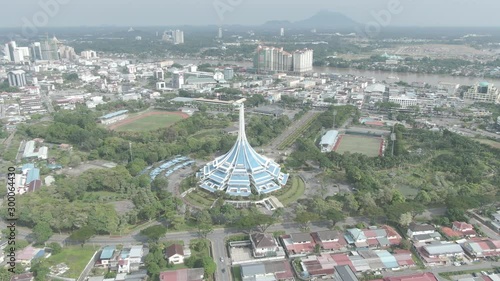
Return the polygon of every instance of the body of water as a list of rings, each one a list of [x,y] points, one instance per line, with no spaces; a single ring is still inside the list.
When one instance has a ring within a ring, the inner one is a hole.
[[[381,71],[363,70],[348,68],[320,67],[313,67],[313,71],[319,73],[333,73],[345,75],[349,74],[357,76],[370,77],[374,77],[379,82],[386,80],[394,81],[393,77],[398,77],[399,81],[403,81],[408,83],[417,82],[424,82],[431,85],[437,85],[440,83],[445,83],[465,85],[473,85],[479,82],[486,81],[494,84],[500,87],[500,79],[495,79],[475,77],[467,77],[446,75],[434,74],[403,73],[395,72]],[[198,65],[204,63],[219,64],[217,63],[236,65],[243,67],[251,67],[253,66],[252,62],[244,61],[245,62],[212,60],[194,59],[172,59],[176,62],[182,64],[196,64]]]

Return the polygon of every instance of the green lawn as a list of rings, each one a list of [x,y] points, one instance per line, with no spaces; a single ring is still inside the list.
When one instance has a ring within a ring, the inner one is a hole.
[[[202,208],[210,208],[214,201],[213,195],[210,195],[205,192],[198,189],[196,189],[185,196],[184,199],[191,204]]]
[[[242,281],[241,276],[241,266],[239,265],[235,266],[234,265],[231,269],[232,277],[233,281]]]
[[[56,264],[64,263],[70,268],[62,277],[74,278],[78,278],[83,270],[90,260],[94,254],[99,248],[98,247],[86,246],[83,247],[79,246],[70,246],[68,247],[63,247],[62,251],[59,253],[50,257],[47,259],[49,266],[58,265]]]
[[[291,180],[291,184],[288,184],[275,194],[275,195],[283,205],[287,205],[291,203],[295,202],[304,194],[305,190],[305,185],[301,178],[297,176],[293,176],[289,181],[290,182]]]
[[[183,119],[182,117],[174,114],[169,114],[165,113],[165,114],[154,115],[146,116],[127,124],[118,127],[115,131],[130,132],[142,132],[154,130],[170,126]]]
[[[380,138],[369,137],[354,135],[347,134],[342,136],[342,138],[336,150],[337,153],[342,154],[346,152],[355,153],[359,153],[367,155],[369,157],[375,157],[379,155],[381,140]]]

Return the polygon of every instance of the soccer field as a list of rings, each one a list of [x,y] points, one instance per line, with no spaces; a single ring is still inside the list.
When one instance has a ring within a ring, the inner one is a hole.
[[[374,157],[379,156],[382,139],[380,138],[345,134],[338,140],[339,144],[336,145],[335,151],[340,154],[347,152],[354,153],[359,153],[364,154],[370,157]]]
[[[150,112],[124,120],[112,125],[111,129],[122,132],[142,132],[155,130],[168,127],[183,119],[188,117],[187,115],[179,112],[161,112]]]

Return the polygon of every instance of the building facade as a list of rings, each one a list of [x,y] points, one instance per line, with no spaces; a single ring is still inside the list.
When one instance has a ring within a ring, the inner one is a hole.
[[[477,102],[492,103],[500,103],[500,94],[498,89],[494,85],[487,82],[482,82],[477,84],[470,88],[468,92],[464,93],[464,99]]]
[[[286,183],[288,179],[288,174],[282,173],[279,165],[272,160],[259,154],[252,148],[248,142],[245,131],[245,127],[244,108],[242,103],[240,107],[239,128],[238,139],[230,151],[225,154],[206,164],[196,175],[200,180],[199,187],[210,192],[223,191],[230,195],[248,197],[254,191],[258,194],[266,194],[281,189]]]
[[[25,75],[25,71],[21,70],[13,70],[15,71],[10,71],[8,74],[8,81],[10,86],[13,87],[23,87],[27,85],[26,77]]]

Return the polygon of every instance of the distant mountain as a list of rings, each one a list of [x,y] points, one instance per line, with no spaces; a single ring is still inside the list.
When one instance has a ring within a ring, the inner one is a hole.
[[[294,22],[284,21],[269,21],[264,24],[266,26],[273,26],[280,25],[283,27],[306,28],[350,28],[358,26],[359,24],[350,18],[341,13],[325,10],[323,10],[306,19]]]

